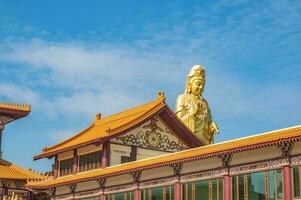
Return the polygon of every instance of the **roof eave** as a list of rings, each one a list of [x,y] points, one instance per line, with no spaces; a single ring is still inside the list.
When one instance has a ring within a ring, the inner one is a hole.
[[[98,142],[100,142],[102,143],[120,135],[124,134],[124,133],[134,129],[142,124],[146,121],[153,117],[153,116],[157,114],[168,105],[164,104],[166,103],[162,103],[157,106],[155,110],[151,110],[150,112],[145,113],[145,115],[143,118],[143,120],[137,120],[137,122],[133,122],[134,125],[131,125],[122,129],[120,132],[117,128],[113,130],[111,130],[112,132],[111,135],[110,135],[106,137],[100,138],[83,143],[76,145],[63,149],[55,151],[48,153],[44,153],[38,154],[32,158],[34,159],[32,160],[37,160],[42,158],[46,158],[46,157],[50,158],[60,153],[62,153],[68,151],[84,146]],[[116,131],[115,134],[113,131]]]

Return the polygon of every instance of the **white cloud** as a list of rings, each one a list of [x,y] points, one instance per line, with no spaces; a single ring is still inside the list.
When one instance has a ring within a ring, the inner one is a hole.
[[[237,118],[248,115],[257,118],[263,115],[267,115],[277,121],[282,113],[291,114],[296,112],[294,108],[286,109],[280,105],[292,105],[301,98],[298,93],[299,87],[295,87],[291,81],[301,74],[293,73],[286,79],[285,72],[298,70],[299,65],[289,65],[295,70],[281,67],[289,64],[296,54],[288,54],[288,50],[279,48],[283,42],[274,43],[286,34],[286,44],[296,39],[296,34],[290,33],[286,28],[291,25],[291,31],[296,29],[298,8],[282,1],[276,4],[270,2],[256,3],[244,10],[232,9],[233,12],[223,13],[224,9],[245,5],[245,0],[235,4],[221,3],[213,5],[207,9],[217,15],[213,15],[206,12],[195,12],[186,20],[172,24],[165,21],[147,26],[149,37],[138,39],[131,43],[123,43],[117,44],[111,43],[74,41],[62,42],[52,42],[36,39],[21,42],[7,41],[1,43],[0,58],[3,62],[23,66],[25,78],[31,82],[32,74],[40,74],[40,78],[35,83],[2,87],[2,95],[12,99],[19,99],[32,104],[38,111],[46,110],[48,115],[53,117],[62,115],[72,117],[83,116],[87,117],[99,112],[108,114],[146,101],[155,98],[155,91],[165,88],[173,108],[176,96],[183,91],[185,77],[191,65],[202,62],[207,68],[208,80],[206,95],[215,114],[227,118]],[[266,79],[270,82],[260,82],[250,76],[261,76],[262,80]],[[286,81],[285,86],[275,81],[275,77]],[[222,21],[219,15],[222,13],[226,15]],[[268,57],[264,54],[267,50],[271,51]],[[260,26],[261,20],[265,20],[264,26]],[[248,78],[244,73],[252,73]],[[281,88],[281,96],[278,92],[277,88]],[[266,59],[272,60],[267,64]],[[293,51],[297,52],[294,45]]]

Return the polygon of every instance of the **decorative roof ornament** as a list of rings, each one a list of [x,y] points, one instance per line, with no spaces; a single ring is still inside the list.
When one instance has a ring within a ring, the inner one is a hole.
[[[157,94],[157,98],[159,101],[160,99],[162,103],[165,103],[166,97],[164,91],[158,91]]]
[[[189,127],[193,133],[194,133],[206,144],[213,144],[215,136],[218,132],[218,127],[216,123],[212,121],[211,111],[207,102],[203,97],[202,94],[204,90],[205,84],[205,70],[203,65],[194,65],[189,73],[187,77],[186,82],[185,92],[178,97],[176,105],[176,115],[183,121],[185,125]]]

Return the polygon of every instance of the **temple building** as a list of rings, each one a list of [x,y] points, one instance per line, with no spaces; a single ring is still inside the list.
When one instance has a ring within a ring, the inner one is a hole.
[[[20,105],[0,102],[0,196],[1,200],[4,199],[32,199],[33,196],[31,192],[26,189],[25,184],[29,181],[34,180],[39,181],[48,177],[35,171],[25,169],[7,161],[2,158],[2,151],[1,147],[2,143],[2,136],[5,125],[18,119],[22,118],[26,116],[30,113],[30,106],[26,105]]]
[[[282,200],[301,199],[301,126],[291,127],[224,142],[214,143],[215,137],[218,132],[218,125],[213,121],[208,103],[202,96],[205,83],[205,72],[203,66],[195,65],[187,76],[185,92],[178,97],[175,113],[166,103],[166,98],[163,92],[159,92],[155,100],[146,104],[106,117],[97,114],[90,126],[66,140],[59,143],[43,149],[41,153],[34,156],[34,160],[45,158],[54,160],[52,176],[42,180],[29,181],[26,186],[28,190],[33,191],[39,199],[51,199],[64,200],[70,199],[93,200],[253,200]]]

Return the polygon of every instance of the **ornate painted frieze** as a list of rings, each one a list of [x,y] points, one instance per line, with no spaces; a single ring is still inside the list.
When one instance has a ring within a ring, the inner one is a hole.
[[[0,124],[3,125],[4,125],[14,120],[14,119],[8,116],[2,116],[4,115],[0,116]]]
[[[284,158],[282,159],[272,160],[268,162],[269,164],[269,169],[273,169],[280,168],[284,166],[289,165],[290,161],[289,162],[289,158]]]
[[[179,181],[179,178],[177,177],[172,177],[168,178],[160,179],[157,180],[147,181],[139,183],[139,189],[145,189],[149,188],[158,187],[169,185],[171,185]]]
[[[137,188],[137,184],[126,184],[128,185],[124,185],[112,187],[107,188],[104,190],[104,194],[109,194],[123,192],[129,191],[133,190]]]
[[[180,181],[181,183],[190,182],[198,181],[203,180],[212,179],[216,178],[221,177],[227,174],[228,172],[226,168],[222,168],[224,169],[220,169],[209,171],[203,172],[190,174],[188,175],[184,175],[180,177]]]
[[[74,195],[72,194],[65,194],[67,195],[63,195],[57,196],[56,195],[55,200],[67,200],[74,199]]]
[[[77,193],[74,195],[74,199],[80,199],[92,197],[101,195],[103,192],[103,190],[101,190],[97,189],[99,190],[94,190],[82,192]]]
[[[299,156],[297,156],[291,157],[291,164],[292,166],[297,165],[301,165],[301,155]]]
[[[178,151],[183,150],[187,148],[181,140],[174,135],[173,134],[167,127],[163,126],[159,126],[158,123],[161,123],[158,117],[154,117],[148,123],[143,125],[137,129],[137,132],[130,133],[128,134],[122,135],[116,138],[116,141],[128,145],[134,145],[154,149],[170,151]]]
[[[265,162],[257,163],[246,165],[231,167],[230,170],[230,175],[244,174],[253,172],[269,170],[274,169],[280,168],[284,166],[289,164],[289,158],[285,158],[281,159],[273,160]]]

